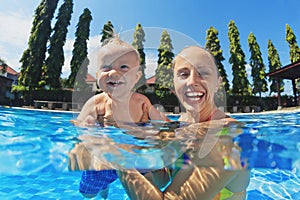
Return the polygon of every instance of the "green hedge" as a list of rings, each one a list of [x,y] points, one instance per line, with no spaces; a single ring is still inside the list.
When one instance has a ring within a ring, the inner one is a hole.
[[[72,100],[72,91],[70,90],[64,90],[60,89],[58,90],[37,90],[22,92],[17,92],[15,93],[16,101],[20,103],[18,104],[29,106],[29,105],[33,105],[33,101],[36,100],[55,101],[71,102]]]
[[[239,96],[227,95],[227,103],[226,101],[227,107],[239,106],[243,107],[248,106],[260,106],[262,110],[276,110],[278,107],[278,98],[276,97],[263,97],[251,96],[243,97]],[[293,97],[291,96],[290,96],[285,95],[281,96],[281,102],[283,107],[289,107],[293,106]],[[247,101],[245,102],[246,101],[242,99],[247,99]]]

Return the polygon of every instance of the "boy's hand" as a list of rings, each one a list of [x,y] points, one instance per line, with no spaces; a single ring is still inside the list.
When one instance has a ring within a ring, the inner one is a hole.
[[[90,153],[82,143],[78,143],[80,144],[76,144],[74,148],[69,152],[68,156],[69,158],[68,162],[68,166],[69,170],[73,171],[78,170],[86,170],[90,168],[91,162],[91,155]]]
[[[82,127],[89,126],[94,126],[96,122],[96,120],[93,116],[89,115],[85,118],[85,119],[81,121],[81,120],[76,119],[74,120],[70,120],[70,122],[76,126],[84,126]]]
[[[143,103],[142,108],[142,112],[143,112],[139,122],[148,122],[149,118],[148,115],[149,117],[148,113],[149,115],[147,104],[145,103]]]

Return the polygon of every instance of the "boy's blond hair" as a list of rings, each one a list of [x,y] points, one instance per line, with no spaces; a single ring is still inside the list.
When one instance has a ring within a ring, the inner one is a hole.
[[[136,55],[139,62],[140,60],[140,55],[138,51],[130,44],[120,39],[118,35],[115,35],[115,36],[105,41],[105,45],[100,48],[98,55],[98,59],[106,59],[104,58],[106,55],[110,55],[114,53],[113,52],[112,50],[117,48],[118,50],[119,55],[116,58],[120,57],[125,54],[132,52],[134,52]]]

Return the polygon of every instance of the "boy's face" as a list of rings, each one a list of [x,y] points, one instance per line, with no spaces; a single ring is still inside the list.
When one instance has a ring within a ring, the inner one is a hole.
[[[119,97],[126,96],[126,94],[129,94],[132,89],[141,76],[141,72],[139,70],[139,60],[136,52],[132,51],[124,51],[115,47],[115,49],[110,49],[109,53],[103,56],[100,56],[99,61],[99,70],[97,74],[97,78],[99,86],[102,90],[110,95],[115,97]]]
[[[210,108],[213,102],[214,93],[218,90],[219,81],[217,69],[213,59],[211,55],[203,49],[194,47],[184,50],[180,55],[176,57],[174,64],[174,85],[176,94],[186,110],[199,112],[207,107],[208,105]]]

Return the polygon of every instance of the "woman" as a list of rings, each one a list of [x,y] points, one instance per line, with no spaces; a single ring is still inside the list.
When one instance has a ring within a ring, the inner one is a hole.
[[[220,192],[224,187],[230,191],[231,199],[245,199],[246,195],[246,189],[249,183],[249,171],[240,166],[240,170],[226,170],[227,162],[220,153],[220,147],[226,147],[223,153],[233,151],[234,148],[228,151],[228,146],[232,145],[232,140],[227,140],[227,145],[222,145],[224,141],[214,141],[207,152],[207,148],[203,148],[194,145],[193,149],[187,151],[183,154],[184,162],[181,167],[171,171],[172,180],[168,187],[162,192],[159,188],[145,178],[136,170],[129,170],[117,172],[121,181],[131,199],[213,199],[220,199]],[[218,74],[218,70],[213,55],[203,48],[196,46],[191,46],[184,49],[178,54],[174,60],[173,73],[174,71],[174,87],[178,98],[186,110],[186,113],[182,114],[179,120],[187,122],[197,123],[202,131],[203,125],[209,130],[211,120],[218,120],[224,124],[235,121],[217,108],[214,102],[214,96],[221,83],[221,79]],[[212,141],[204,139],[209,137],[208,133],[201,132],[194,135],[200,135],[204,138],[203,143],[205,146],[205,141]],[[206,149],[205,154],[202,153]]]

